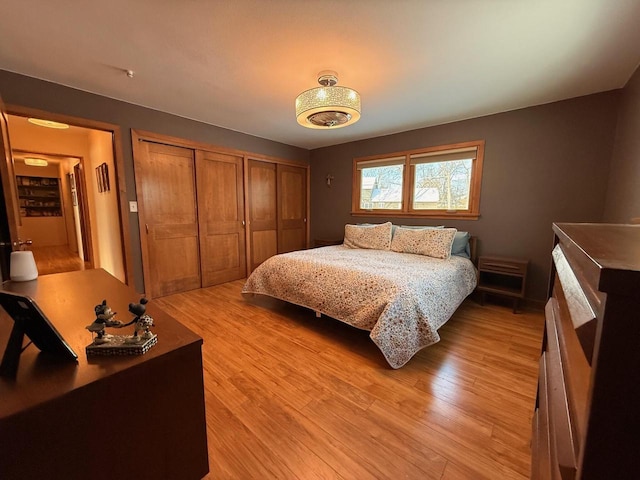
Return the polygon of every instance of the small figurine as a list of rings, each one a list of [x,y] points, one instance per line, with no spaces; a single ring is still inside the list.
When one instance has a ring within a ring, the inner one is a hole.
[[[154,336],[153,335],[150,330],[150,326],[154,326],[153,319],[149,315],[145,314],[146,310],[147,298],[141,298],[139,303],[130,303],[128,311],[136,316],[128,323],[121,325],[123,327],[134,324],[134,335],[126,340],[126,343],[137,343],[141,341],[141,336],[144,341]],[[140,337],[139,332],[143,332]]]
[[[96,318],[91,325],[86,326],[86,329],[98,336],[94,340],[94,344],[102,344],[110,341],[111,335],[105,334],[105,327],[118,327],[122,326],[122,322],[113,318],[116,315],[107,304],[106,298],[101,304],[96,305],[94,309],[96,316]]]

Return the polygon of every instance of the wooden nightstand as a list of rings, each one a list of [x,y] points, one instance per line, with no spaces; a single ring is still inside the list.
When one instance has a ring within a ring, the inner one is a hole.
[[[517,314],[518,304],[520,299],[524,298],[528,264],[528,260],[512,258],[492,256],[481,256],[478,263],[479,279],[477,289],[481,294],[481,304],[484,305],[486,293],[509,297],[513,299],[513,312]]]
[[[314,247],[322,247],[326,246],[339,245],[343,243],[343,239],[314,239]]]

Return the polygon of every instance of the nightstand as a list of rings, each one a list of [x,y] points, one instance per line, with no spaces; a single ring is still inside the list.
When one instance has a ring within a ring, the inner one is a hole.
[[[527,274],[528,260],[514,258],[491,256],[481,256],[478,263],[479,279],[477,289],[481,294],[481,304],[484,305],[486,294],[491,294],[513,298],[513,312],[517,313],[519,300],[524,298]]]
[[[314,239],[314,247],[322,247],[335,245],[339,245],[343,243],[343,239]]]

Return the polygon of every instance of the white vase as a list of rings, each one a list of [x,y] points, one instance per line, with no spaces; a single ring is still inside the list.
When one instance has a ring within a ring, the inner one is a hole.
[[[11,253],[10,262],[10,280],[18,282],[35,280],[38,276],[38,271],[32,251],[15,251]]]

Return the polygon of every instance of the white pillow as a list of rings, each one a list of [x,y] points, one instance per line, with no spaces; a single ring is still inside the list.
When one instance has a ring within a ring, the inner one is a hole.
[[[345,225],[345,229],[344,246],[351,248],[376,249],[381,250],[389,250],[391,244],[392,230],[392,222],[385,222],[387,223],[376,225]]]
[[[423,255],[442,259],[446,259],[450,257],[452,245],[457,231],[455,228],[446,228],[416,229],[397,227],[391,245],[391,250],[403,253],[409,253]]]

